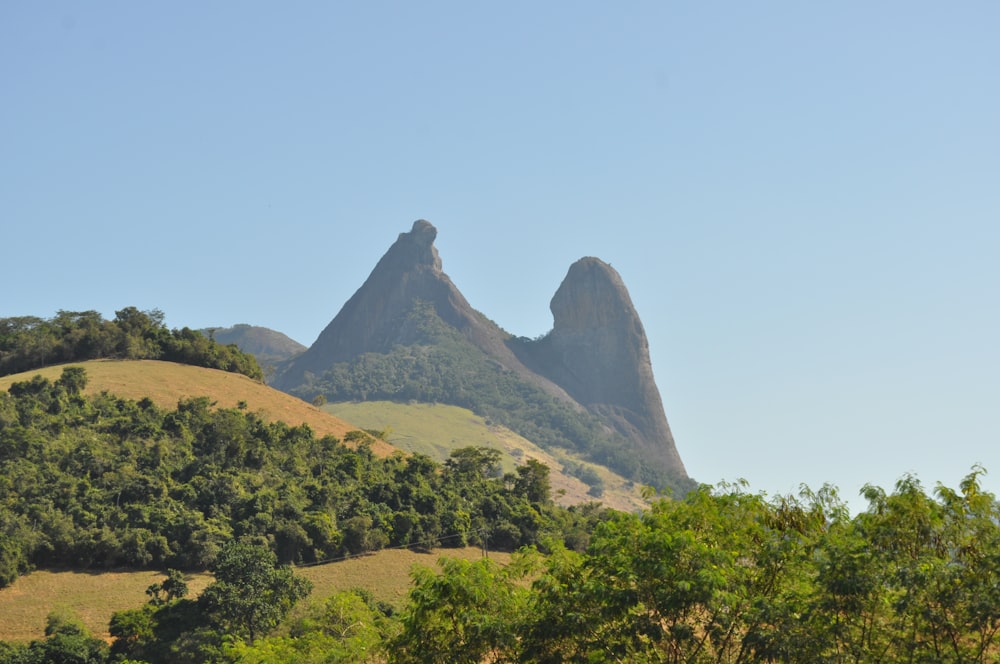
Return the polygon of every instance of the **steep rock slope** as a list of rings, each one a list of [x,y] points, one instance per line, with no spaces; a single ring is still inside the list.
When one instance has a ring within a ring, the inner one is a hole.
[[[282,366],[271,383],[280,390],[293,390],[309,380],[307,374],[320,375],[335,364],[352,360],[365,353],[385,353],[398,346],[406,346],[427,341],[416,319],[409,315],[417,302],[429,304],[438,318],[505,369],[513,371],[550,394],[572,401],[559,386],[527,369],[506,344],[511,336],[474,309],[442,270],[441,260],[433,243],[437,233],[436,227],[424,220],[417,220],[409,233],[402,233],[378,263],[362,286],[349,300],[308,350]]]
[[[527,365],[561,386],[577,401],[609,423],[621,434],[638,445],[646,459],[683,472],[684,466],[678,453],[664,411],[661,398],[653,376],[647,340],[643,326],[620,275],[609,265],[596,258],[586,257],[574,263],[551,301],[554,324],[552,331],[542,339],[512,345]]]

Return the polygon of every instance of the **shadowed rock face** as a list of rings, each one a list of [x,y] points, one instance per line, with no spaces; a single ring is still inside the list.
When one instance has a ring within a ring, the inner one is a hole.
[[[574,399],[606,421],[641,448],[646,459],[687,476],[677,451],[653,376],[645,332],[622,279],[612,267],[596,258],[586,257],[574,263],[551,301],[554,327],[547,336],[528,345],[524,354],[530,366],[566,390]]]
[[[381,353],[419,342],[418,330],[411,329],[407,316],[417,300],[431,304],[440,319],[455,329],[495,363],[578,410],[586,410],[598,416],[610,430],[619,432],[642,452],[644,462],[684,479],[687,475],[675,447],[652,374],[645,332],[619,275],[610,266],[595,258],[584,258],[574,264],[552,300],[553,330],[537,342],[513,337],[473,309],[444,272],[434,242],[438,231],[427,221],[419,220],[396,240],[365,281],[307,351],[280,367],[271,385],[291,392],[307,381],[309,373],[319,377],[334,364],[349,361],[365,353]]]

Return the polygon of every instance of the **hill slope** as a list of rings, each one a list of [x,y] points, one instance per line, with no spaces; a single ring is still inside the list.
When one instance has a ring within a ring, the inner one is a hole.
[[[94,394],[106,391],[120,397],[137,400],[147,396],[161,408],[175,408],[179,399],[193,397],[208,396],[221,408],[235,408],[244,401],[248,410],[259,413],[266,421],[283,421],[290,425],[308,424],[317,436],[332,435],[343,440],[345,433],[359,428],[298,398],[269,387],[240,374],[156,360],[94,360],[67,365],[61,365],[0,377],[0,390],[6,391],[12,383],[28,380],[37,374],[54,381],[59,378],[65,366],[79,366],[86,369],[88,381],[85,393]],[[373,443],[373,451],[380,456],[387,456],[398,450],[383,441]]]
[[[23,642],[43,638],[47,614],[56,607],[71,610],[93,634],[110,641],[109,620],[115,611],[137,608],[149,601],[145,591],[151,584],[162,581],[164,576],[161,572],[120,570],[100,573],[61,570],[57,571],[43,570],[22,577],[9,587],[0,589],[0,641]],[[409,573],[414,565],[432,566],[441,556],[472,560],[482,557],[482,549],[478,547],[439,549],[426,553],[403,549],[391,549],[328,564],[295,569],[297,573],[313,582],[314,588],[305,605],[319,603],[336,592],[359,588],[369,591],[375,599],[400,607],[411,585]],[[206,572],[186,575],[190,596],[195,598],[212,580],[212,575]],[[510,559],[510,553],[489,552],[490,557],[502,563]]]
[[[406,452],[425,454],[443,463],[455,448],[467,446],[485,447],[499,450],[503,455],[501,461],[504,471],[509,472],[533,458],[549,467],[553,498],[559,504],[567,506],[596,501],[609,508],[629,512],[646,508],[649,504],[641,495],[640,487],[609,470],[583,462],[579,457],[563,451],[546,451],[507,428],[487,421],[469,410],[444,404],[398,403],[382,401],[332,403],[321,407],[326,411],[353,422],[366,429],[384,431],[387,442]],[[588,480],[602,485],[603,492],[598,498],[591,494],[589,486],[571,473],[582,465],[593,471]]]
[[[608,507],[625,511],[640,509],[646,505],[638,490],[623,478],[611,472],[596,470],[606,491],[598,499],[588,494],[589,486],[570,474],[567,464],[575,461],[564,455],[555,456],[506,428],[488,423],[470,411],[441,404],[400,404],[389,402],[335,403],[318,408],[286,393],[270,388],[239,374],[155,360],[124,361],[96,360],[79,363],[53,366],[0,378],[0,390],[5,391],[14,383],[40,375],[54,382],[66,366],[81,366],[87,371],[88,383],[84,393],[91,394],[106,392],[135,401],[147,396],[162,408],[174,408],[180,399],[208,395],[220,408],[236,408],[241,401],[268,421],[283,421],[291,425],[308,424],[318,437],[330,434],[342,440],[347,432],[359,429],[389,430],[388,441],[375,439],[371,446],[376,456],[385,457],[400,451],[424,453],[442,463],[456,447],[483,446],[501,450],[505,456],[505,470],[511,470],[528,458],[535,458],[550,467],[553,494],[559,504],[572,505],[597,500]]]
[[[307,347],[280,332],[264,327],[245,324],[238,324],[231,327],[224,328],[220,327],[204,329],[200,331],[221,344],[235,344],[244,352],[254,355],[261,367],[265,369],[287,360],[305,351]]]

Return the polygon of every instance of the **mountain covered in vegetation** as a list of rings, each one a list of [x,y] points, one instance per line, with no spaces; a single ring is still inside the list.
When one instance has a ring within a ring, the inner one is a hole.
[[[682,493],[693,487],[675,446],[652,373],[645,331],[619,274],[598,258],[584,258],[573,265],[551,303],[555,323],[550,333],[536,340],[511,335],[471,306],[444,271],[434,243],[437,231],[428,221],[418,220],[409,232],[401,234],[363,283],[308,350],[277,366],[271,385],[309,400],[321,396],[329,401],[385,400],[435,402],[462,406],[500,423],[544,447],[570,449],[637,481]]]
[[[246,324],[238,324],[231,327],[218,327],[199,330],[205,335],[224,345],[234,344],[245,352],[253,355],[265,370],[277,364],[288,360],[306,350],[307,347],[280,332],[265,327]]]

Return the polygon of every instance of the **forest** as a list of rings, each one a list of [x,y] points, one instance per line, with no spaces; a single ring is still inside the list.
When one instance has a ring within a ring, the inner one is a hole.
[[[106,320],[96,311],[60,311],[50,319],[28,316],[0,318],[0,377],[51,365],[95,359],[157,359],[240,373],[262,382],[264,373],[254,356],[243,352],[235,344],[221,345],[197,331],[186,328],[171,330],[165,326],[163,312],[158,310],[142,311],[132,305],[117,311],[114,319]]]
[[[439,662],[723,662],[883,662],[996,662],[1000,610],[1000,515],[995,497],[981,489],[982,469],[974,468],[957,489],[939,486],[930,495],[914,477],[903,477],[891,492],[867,486],[868,509],[852,517],[832,487],[769,499],[738,484],[699,488],[681,500],[657,499],[642,514],[610,513],[594,524],[586,548],[575,552],[553,540],[523,548],[504,566],[486,558],[476,561],[442,558],[436,568],[415,566],[409,596],[400,608],[375,601],[364,591],[344,591],[325,598],[291,621],[283,618],[310,589],[264,545],[233,541],[222,545],[212,566],[217,580],[196,599],[187,598],[182,575],[174,570],[149,590],[148,604],[112,616],[110,647],[64,616],[50,615],[46,638],[27,644],[0,644],[0,662],[354,662],[422,663]]]
[[[308,427],[267,421],[244,407],[216,408],[209,397],[185,398],[173,409],[105,394],[88,395],[86,369],[68,364],[56,381],[36,376],[0,392],[0,588],[36,568],[159,570],[162,580],[147,589],[148,602],[112,615],[110,644],[90,634],[74,616],[54,608],[45,626],[45,637],[27,643],[0,643],[0,664],[149,662],[716,662],[940,663],[995,662],[1000,658],[1000,504],[982,485],[985,469],[975,465],[957,488],[939,485],[928,491],[915,476],[903,476],[891,490],[867,485],[865,509],[852,515],[834,486],[766,497],[742,484],[701,485],[683,495],[664,497],[649,487],[649,507],[633,514],[603,509],[598,502],[566,508],[552,502],[548,467],[533,461],[503,473],[497,451],[474,447],[456,449],[444,464],[422,455],[375,457],[369,431],[317,438]],[[443,556],[436,567],[415,567],[408,596],[397,606],[375,600],[368,591],[351,590],[313,599],[300,613],[292,610],[311,594],[295,566],[320,564],[389,547],[429,550],[470,545],[515,552],[508,564]],[[135,312],[120,312],[114,323],[73,314],[63,329],[52,322],[4,323],[0,361],[33,356],[35,363],[81,356],[91,323],[126,346],[158,338],[140,353],[184,346],[185,333],[165,332],[155,315],[142,314],[138,328],[122,327]],[[192,338],[190,357],[221,358],[234,352],[230,369],[254,368],[235,352]],[[209,570],[214,580],[197,597],[188,596],[186,573]],[[48,351],[32,354],[17,345],[48,338]]]
[[[481,545],[512,550],[552,535],[581,547],[595,510],[562,509],[552,504],[547,467],[532,459],[507,475],[500,472],[498,450],[458,448],[443,466],[422,455],[376,458],[365,443],[372,437],[364,431],[349,432],[344,442],[331,437],[316,438],[308,427],[266,422],[246,409],[216,409],[206,396],[184,400],[173,410],[158,409],[150,400],[131,401],[106,394],[84,397],[85,369],[69,366],[55,382],[39,377],[13,384],[8,393],[0,393],[0,549],[0,587],[33,567],[134,568],[201,570],[209,567],[223,543],[235,538],[268,546],[282,563],[305,563],[401,545],[420,547]]]

